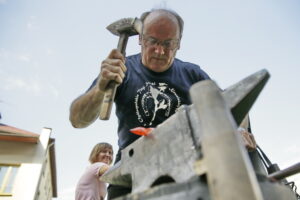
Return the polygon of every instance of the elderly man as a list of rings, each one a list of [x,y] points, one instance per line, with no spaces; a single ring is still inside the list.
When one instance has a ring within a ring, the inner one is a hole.
[[[139,136],[130,133],[129,130],[136,127],[154,127],[161,123],[174,114],[181,105],[186,104],[191,104],[189,93],[190,87],[195,83],[210,78],[198,65],[182,61],[174,57],[179,48],[183,30],[183,21],[181,17],[173,11],[162,9],[157,9],[142,14],[141,19],[143,23],[142,33],[139,37],[139,43],[141,46],[141,53],[124,58],[120,52],[116,50],[112,50],[108,56],[101,64],[101,72],[88,91],[76,99],[72,103],[70,111],[70,119],[74,127],[79,128],[86,127],[98,118],[105,89],[109,81],[114,81],[120,84],[117,90],[115,100],[116,110],[116,114],[119,120],[118,131],[119,140],[118,141],[119,148],[122,149],[136,140]],[[108,190],[108,198],[114,198],[130,192],[130,189],[114,186],[110,186]],[[120,152],[116,157],[116,161],[120,160]],[[251,141],[245,145],[252,145]]]

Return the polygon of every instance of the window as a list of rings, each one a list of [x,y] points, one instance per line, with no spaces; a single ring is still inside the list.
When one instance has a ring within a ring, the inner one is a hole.
[[[12,196],[12,191],[14,182],[18,169],[19,169],[19,165],[18,165],[0,164],[0,196]]]

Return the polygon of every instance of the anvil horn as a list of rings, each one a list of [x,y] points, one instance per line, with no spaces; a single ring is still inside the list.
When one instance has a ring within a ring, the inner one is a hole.
[[[101,181],[116,185],[119,185],[127,187],[131,187],[132,182],[131,175],[129,174],[122,174],[122,170],[121,166],[122,160],[118,162],[107,171],[106,172],[106,173],[102,175],[100,179]]]
[[[235,84],[227,88],[222,94],[227,104],[231,110],[231,112],[235,120],[237,125],[241,125],[240,124],[247,114],[252,106],[265,85],[268,80],[270,76],[267,70],[263,69],[247,77]]]

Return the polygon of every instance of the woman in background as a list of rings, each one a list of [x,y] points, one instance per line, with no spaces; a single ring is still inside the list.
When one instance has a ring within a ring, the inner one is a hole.
[[[113,149],[111,144],[105,143],[97,143],[94,147],[90,154],[89,160],[91,165],[87,167],[85,172],[81,177],[77,185],[75,193],[75,200],[104,200],[106,193],[106,184],[100,180],[101,175],[105,173],[109,168],[110,164],[112,163],[113,157]]]

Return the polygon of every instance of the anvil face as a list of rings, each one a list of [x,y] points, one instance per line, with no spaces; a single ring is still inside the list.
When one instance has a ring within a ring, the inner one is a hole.
[[[189,124],[189,120],[187,116],[188,108],[183,106],[178,112],[156,128],[152,133],[154,137],[142,137],[122,150],[122,158],[115,169],[115,166],[105,174],[101,179],[109,182],[113,184],[118,184],[130,187],[132,186],[134,192],[139,192],[151,187],[161,176],[168,177],[175,182],[181,182],[195,175],[193,168],[194,163],[197,159],[197,152],[195,148],[191,130]],[[124,181],[125,177],[131,177],[128,181]]]
[[[246,152],[241,143],[240,138],[237,137],[236,130],[238,126],[248,113],[250,109],[269,77],[267,70],[262,70],[244,79],[223,91],[221,91],[213,81],[202,81],[194,85],[190,91],[193,102],[192,106],[182,106],[176,113],[163,123],[158,126],[152,133],[154,137],[141,137],[133,143],[122,150],[122,157],[120,161],[101,177],[101,180],[112,184],[121,185],[128,187],[132,187],[132,193],[142,192],[156,185],[162,177],[167,182],[183,183],[190,180],[191,178],[199,175],[194,166],[196,161],[203,160],[203,168],[208,177],[210,188],[219,188],[214,185],[214,181],[220,179],[221,182],[229,177],[234,180],[238,179],[239,186],[233,185],[233,187],[241,187],[241,192],[245,192],[243,188],[250,186],[251,190],[249,195],[246,190],[250,200],[253,196],[260,196],[258,189],[251,187],[256,180],[255,175],[251,170],[250,162],[246,156]],[[225,172],[229,175],[224,175],[224,171],[218,169],[223,168],[227,170],[231,166],[235,166],[234,170],[244,176],[241,178],[232,170]],[[219,170],[218,177],[210,175]],[[220,164],[222,161],[231,163],[227,166],[223,162],[222,168]],[[209,155],[215,156],[209,160]],[[220,162],[213,162],[216,158]],[[240,184],[241,180],[246,184]],[[237,151],[242,153],[233,153]],[[219,136],[219,140],[215,139]]]

